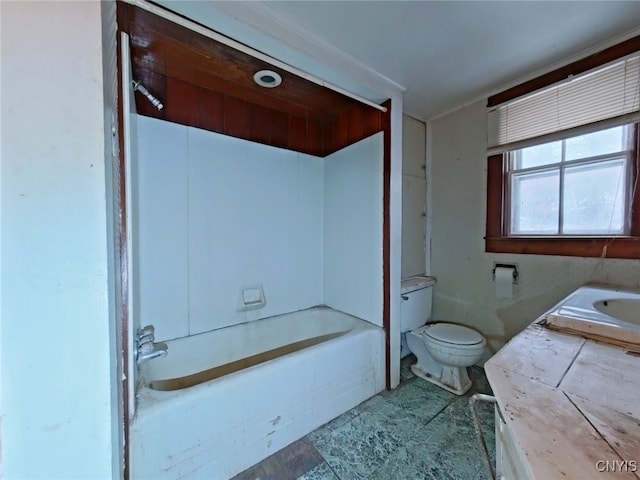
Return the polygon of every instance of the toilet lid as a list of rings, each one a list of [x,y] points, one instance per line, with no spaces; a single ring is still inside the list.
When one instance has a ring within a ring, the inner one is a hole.
[[[463,326],[447,323],[437,323],[429,326],[424,333],[435,340],[460,345],[474,345],[482,342],[483,338],[479,333],[474,330]]]

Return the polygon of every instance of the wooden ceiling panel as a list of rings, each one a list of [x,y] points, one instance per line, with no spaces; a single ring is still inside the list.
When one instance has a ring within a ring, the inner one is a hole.
[[[129,34],[133,76],[164,104],[164,109],[158,110],[140,93],[136,94],[136,106],[139,114],[266,144],[320,156],[324,156],[374,133],[382,128],[382,117],[388,115],[348,97],[287,72],[127,3],[118,2],[118,29]],[[258,86],[253,80],[254,73],[264,69],[277,71],[284,81],[276,88],[271,89]]]
[[[301,108],[310,110],[323,123],[330,117],[337,115],[354,106],[357,102],[338,93],[276,68],[264,62],[129,4],[118,3],[121,29],[130,34],[134,76],[139,68],[174,78],[208,89],[247,99],[253,102],[297,116],[301,115]],[[253,80],[254,73],[264,69],[274,70],[283,77],[283,82],[279,87],[271,89],[258,86]]]

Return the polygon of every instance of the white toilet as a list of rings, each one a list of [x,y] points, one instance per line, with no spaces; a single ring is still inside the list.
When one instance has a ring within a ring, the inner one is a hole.
[[[486,339],[477,331],[461,325],[444,322],[432,322],[425,324],[430,318],[432,303],[432,290],[435,280],[431,277],[414,277],[402,283],[401,324],[403,343],[417,358],[417,362],[410,367],[414,374],[455,394],[461,395],[468,391],[472,384],[467,372],[467,367],[474,365],[482,357],[486,344]]]

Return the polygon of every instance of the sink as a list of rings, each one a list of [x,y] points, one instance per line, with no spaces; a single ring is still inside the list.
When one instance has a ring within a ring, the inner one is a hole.
[[[634,351],[640,351],[640,291],[605,285],[587,285],[578,289],[563,300],[546,314],[546,325],[550,328],[584,336],[630,348]]]
[[[621,321],[637,325],[640,325],[640,299],[634,298],[612,298],[594,302],[594,308],[600,312]]]

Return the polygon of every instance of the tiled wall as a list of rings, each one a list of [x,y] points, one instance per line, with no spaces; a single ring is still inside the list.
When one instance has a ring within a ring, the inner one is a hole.
[[[433,177],[431,258],[432,274],[438,278],[434,290],[432,318],[459,322],[476,327],[487,337],[493,350],[497,349],[535,319],[576,288],[588,282],[598,282],[634,287],[640,286],[640,261],[551,256],[491,254],[484,252],[486,176],[486,109],[482,101],[432,122],[432,173]],[[494,261],[518,263],[519,283],[513,287],[513,299],[497,298],[492,277]]]

